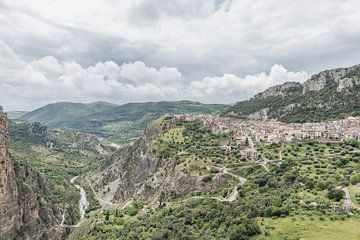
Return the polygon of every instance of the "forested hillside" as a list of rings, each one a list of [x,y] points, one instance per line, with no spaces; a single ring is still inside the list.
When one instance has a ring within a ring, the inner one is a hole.
[[[250,100],[239,102],[225,111],[225,116],[234,116],[239,118],[258,119],[277,119],[286,122],[316,122],[333,119],[338,119],[350,116],[356,116],[360,115],[360,106],[359,102],[360,96],[360,66],[358,65],[348,68],[341,68],[322,72],[313,76],[303,84],[295,83],[288,83],[278,86],[272,87],[263,92],[256,95]]]
[[[98,102],[89,104],[73,103],[58,103],[50,104],[21,116],[21,120],[43,123],[52,128],[68,129],[72,129],[88,133],[94,134],[112,142],[123,144],[136,139],[140,136],[147,125],[152,121],[165,114],[218,114],[225,110],[228,106],[219,104],[202,104],[197,102],[185,101],[180,101],[176,102],[158,102],[136,103],[130,103],[122,105],[118,105],[102,102]]]

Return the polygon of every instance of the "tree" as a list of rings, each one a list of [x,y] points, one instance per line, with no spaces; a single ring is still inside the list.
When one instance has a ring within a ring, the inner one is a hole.
[[[342,190],[333,188],[334,189],[330,189],[327,194],[328,198],[333,199],[335,201],[340,201],[343,197],[345,194]]]
[[[105,214],[105,220],[108,221],[109,221],[110,214],[109,211],[106,211]]]

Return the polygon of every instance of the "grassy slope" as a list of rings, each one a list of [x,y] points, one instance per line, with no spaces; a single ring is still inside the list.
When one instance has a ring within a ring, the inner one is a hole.
[[[355,196],[360,195],[360,187],[356,185],[352,185],[350,186],[349,187],[349,191],[352,202],[359,205],[360,207],[360,200],[359,196],[358,198]]]
[[[263,233],[251,239],[255,240],[266,239],[270,240],[287,239],[291,240],[293,239],[314,240],[312,239],[321,240],[337,240],[339,239],[356,240],[360,239],[360,229],[359,231],[360,222],[360,218],[352,218],[350,219],[333,221],[329,220],[322,220],[316,219],[312,220],[305,218],[298,217],[296,218],[281,218],[273,220],[269,218],[259,219],[262,232]],[[270,234],[264,234],[267,230]]]

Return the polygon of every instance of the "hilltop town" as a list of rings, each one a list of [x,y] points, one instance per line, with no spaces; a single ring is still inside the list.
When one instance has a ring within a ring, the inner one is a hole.
[[[255,142],[265,141],[271,143],[286,142],[296,142],[310,140],[317,142],[337,142],[347,140],[360,140],[360,133],[359,129],[360,125],[360,117],[349,117],[345,119],[333,121],[314,123],[294,123],[288,124],[273,120],[266,121],[246,120],[240,120],[229,118],[224,118],[208,115],[185,115],[179,116],[173,115],[176,119],[188,121],[201,121],[205,126],[210,128],[214,133],[229,132],[234,132],[234,137],[238,143],[244,143],[249,136]]]

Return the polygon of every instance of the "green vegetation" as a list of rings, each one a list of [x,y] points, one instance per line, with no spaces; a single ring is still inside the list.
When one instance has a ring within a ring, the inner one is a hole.
[[[233,138],[231,133],[214,134],[200,122],[176,121],[165,117],[155,123],[162,126],[163,132],[151,145],[152,151],[163,160],[176,159],[176,168],[187,169],[189,175],[201,176],[204,183],[212,180],[213,176],[226,168],[229,172],[247,179],[245,184],[239,185],[235,181],[224,187],[195,196],[182,195],[175,198],[159,199],[160,204],[156,207],[148,203],[137,203],[125,209],[110,209],[102,213],[96,213],[89,220],[87,227],[79,232],[75,232],[71,239],[160,239],[330,239],[357,239],[360,234],[356,226],[359,222],[360,212],[354,209],[351,216],[342,206],[344,192],[338,187],[350,185],[350,178],[360,173],[359,142],[354,141],[323,144],[311,142],[305,143],[269,144],[264,142],[255,145],[260,157],[274,160],[269,163],[268,170],[253,162],[248,162],[241,155],[241,150],[248,147],[243,144],[238,144]],[[239,198],[232,202],[220,201],[221,197],[227,196],[236,185]],[[353,200],[357,201],[359,189],[355,186],[348,187]]]
[[[91,220],[96,222],[92,228],[86,232],[81,232],[70,237],[70,239],[97,239],[101,238],[108,239],[202,239],[229,239],[234,240],[249,239],[250,236],[260,233],[260,228],[254,219],[249,219],[244,216],[238,208],[233,209],[231,205],[225,204],[209,199],[190,199],[184,202],[178,203],[168,208],[160,208],[155,211],[146,212],[143,210],[139,210],[139,214],[133,215],[134,206],[124,210],[114,209],[98,214]]]
[[[273,240],[286,239],[291,240],[306,239],[329,240],[336,240],[341,239],[354,240],[359,239],[360,235],[359,229],[360,219],[358,218],[352,218],[341,220],[322,219],[308,216],[298,216],[292,217],[274,219],[268,218],[259,218],[258,220],[262,233],[251,239],[256,240],[263,240],[261,239]]]
[[[99,166],[104,157],[91,147],[87,136],[83,134],[74,132],[54,131],[49,130],[46,126],[35,123],[34,124],[19,122],[11,122],[10,127],[10,152],[12,157],[22,164],[41,174],[46,180],[50,188],[51,196],[49,196],[54,203],[61,203],[67,206],[66,210],[67,214],[66,223],[73,224],[79,217],[78,207],[79,197],[79,192],[70,182],[71,178],[95,169]],[[98,207],[90,195],[90,207],[94,209]]]
[[[349,191],[352,202],[359,205],[360,207],[360,186],[356,186],[358,185],[354,186],[349,186]]]
[[[165,114],[184,114],[188,113],[195,114],[216,114],[221,112],[226,109],[227,105],[215,104],[202,104],[197,102],[183,101],[175,102],[158,102],[136,103],[131,103],[119,105],[102,102],[98,102],[89,104],[73,103],[58,103],[50,104],[21,116],[22,120],[39,122],[53,128],[68,129],[72,129],[88,133],[95,134],[117,144],[124,144],[138,138],[148,124],[161,116]]]
[[[336,90],[337,84],[329,78],[326,87],[320,91],[316,92],[308,92],[303,95],[301,87],[291,89],[287,91],[285,96],[270,97],[262,98],[253,98],[249,100],[236,103],[236,104],[225,111],[225,115],[227,113],[233,112],[237,118],[245,118],[250,114],[265,108],[269,108],[269,118],[279,119],[281,121],[289,123],[292,122],[318,122],[331,119],[340,119],[349,116],[359,116],[360,114],[359,107],[357,99],[360,99],[360,85],[356,85],[346,91],[339,92]],[[292,109],[287,109],[285,108],[291,104],[295,104]]]
[[[189,170],[189,174],[198,175],[214,174],[218,171],[217,168],[211,167],[221,165],[231,167],[242,166],[245,160],[240,153],[241,146],[236,143],[231,134],[221,133],[223,134],[215,134],[209,129],[204,126],[199,122],[193,122],[179,121],[175,123],[164,120],[162,124],[165,129],[164,133],[154,142],[152,147],[154,152],[158,154],[160,158],[168,159],[171,158],[176,158],[178,168],[186,168]]]

